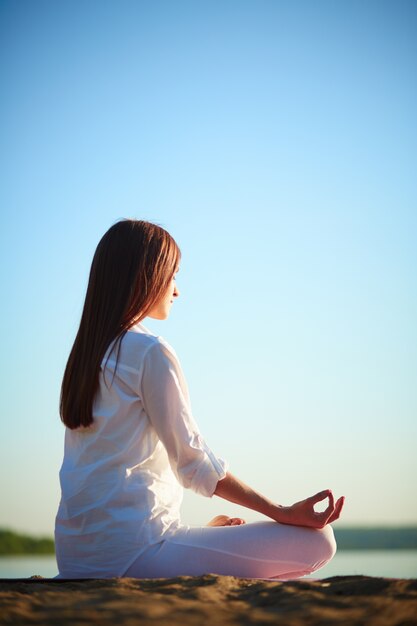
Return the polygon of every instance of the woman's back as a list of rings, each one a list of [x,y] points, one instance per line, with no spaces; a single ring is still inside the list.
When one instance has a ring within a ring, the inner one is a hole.
[[[62,496],[56,522],[57,559],[61,575],[65,577],[88,575],[113,576],[122,575],[144,546],[159,540],[169,529],[178,528],[182,490],[171,469],[167,453],[145,411],[141,388],[146,356],[149,351],[172,351],[163,340],[150,334],[143,326],[137,325],[127,332],[121,344],[115,373],[117,348],[104,356],[99,378],[99,389],[93,405],[93,425],[87,428],[66,429],[64,459],[60,473]]]

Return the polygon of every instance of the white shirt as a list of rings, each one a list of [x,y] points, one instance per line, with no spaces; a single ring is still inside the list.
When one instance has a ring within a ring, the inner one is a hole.
[[[61,577],[121,577],[145,547],[158,542],[181,526],[179,510],[184,486],[204,496],[212,497],[218,481],[226,475],[226,463],[213,454],[201,436],[192,415],[186,382],[174,350],[160,337],[153,335],[140,324],[130,329],[122,339],[115,373],[117,349],[108,349],[101,366],[98,391],[93,406],[93,423],[89,428],[66,429],[64,459],[60,472],[61,500],[56,519],[55,534],[57,560]]]

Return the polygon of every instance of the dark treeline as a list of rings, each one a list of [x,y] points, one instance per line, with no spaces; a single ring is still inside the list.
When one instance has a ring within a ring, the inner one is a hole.
[[[36,538],[6,529],[0,529],[0,556],[13,555],[43,555],[54,554],[54,542],[52,538]]]
[[[365,549],[369,550],[412,549],[417,549],[417,527],[351,527],[339,528],[336,524],[334,531],[339,550],[356,550]]]
[[[359,527],[339,527],[335,525],[334,530],[339,550],[364,550],[417,549],[417,527],[389,527],[385,528]],[[6,529],[0,529],[0,556],[15,555],[47,555],[54,554],[54,542],[52,538],[45,537],[37,538],[22,534]]]

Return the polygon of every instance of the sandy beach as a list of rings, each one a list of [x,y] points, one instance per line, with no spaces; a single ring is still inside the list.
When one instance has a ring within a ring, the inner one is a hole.
[[[409,626],[417,624],[417,579],[393,579],[358,576],[335,577],[322,580],[303,580],[283,582],[262,581],[213,575],[152,580],[118,579],[78,581],[57,581],[39,578],[0,581],[0,624],[37,624],[45,626],[84,624],[116,625],[121,626],[168,624],[175,626],[200,626],[204,624],[234,625],[283,624],[287,626],[324,625],[388,625]]]

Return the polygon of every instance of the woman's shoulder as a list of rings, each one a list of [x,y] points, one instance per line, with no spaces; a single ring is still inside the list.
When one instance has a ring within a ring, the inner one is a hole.
[[[138,324],[130,329],[123,338],[122,347],[121,351],[125,357],[131,356],[135,362],[138,358],[141,362],[145,357],[156,358],[164,356],[171,360],[179,360],[172,346],[161,336],[153,333],[147,329],[142,324]]]

